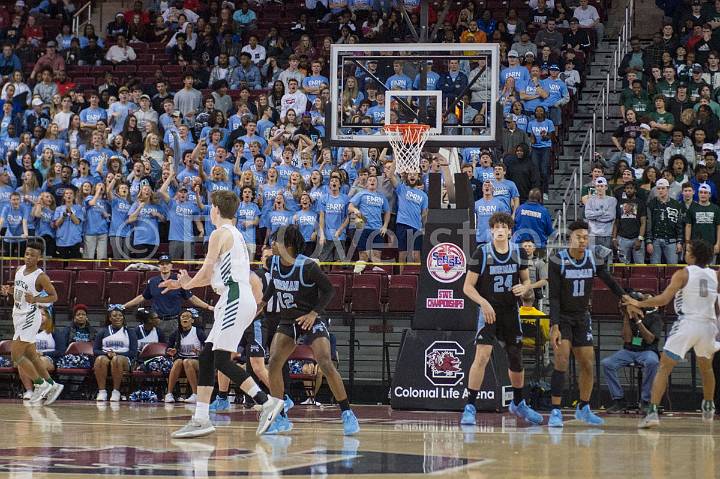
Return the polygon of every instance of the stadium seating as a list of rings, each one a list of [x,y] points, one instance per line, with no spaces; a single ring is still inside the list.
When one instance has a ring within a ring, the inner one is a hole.
[[[55,287],[58,299],[55,303],[58,307],[66,307],[70,305],[73,291],[74,277],[74,272],[71,270],[49,270],[45,272],[50,278],[53,285]]]
[[[75,284],[74,304],[84,304],[90,308],[101,308],[105,306],[106,290],[106,273],[103,271],[86,270],[77,272],[77,280]]]
[[[390,276],[388,290],[388,312],[395,313],[410,313],[414,311],[418,285],[418,276],[409,274],[403,275],[394,275]]]
[[[16,367],[12,366],[0,367],[0,377],[7,379],[10,385],[8,393],[10,397],[15,397],[18,389],[18,371]],[[4,356],[6,359],[10,359],[12,340],[2,340],[0,343],[0,356]]]
[[[314,393],[316,382],[316,377],[314,374],[296,373],[291,372],[289,375],[290,381],[303,381],[305,391],[308,397],[314,400]],[[287,361],[299,361],[303,363],[309,362],[316,363],[315,357],[311,347],[306,345],[298,345]]]
[[[160,371],[147,371],[137,368],[130,372],[131,380],[131,390],[143,389],[146,382],[151,382],[155,388],[160,383],[166,382],[167,375]],[[167,344],[163,343],[149,343],[141,351],[137,359],[137,364],[141,366],[144,362],[154,358],[164,356],[167,349]]]
[[[352,279],[352,288],[351,307],[353,312],[379,313],[384,309],[381,300],[383,296],[383,282],[387,280],[387,276],[385,275],[370,273],[364,273],[366,274],[354,275]]]
[[[79,391],[84,398],[89,399],[92,393],[93,377],[92,361],[94,357],[93,344],[90,342],[81,342],[72,342],[66,349],[65,354],[84,355],[90,357],[91,363],[91,367],[87,368],[57,368],[54,373],[56,377],[62,376],[72,378],[80,378]]]

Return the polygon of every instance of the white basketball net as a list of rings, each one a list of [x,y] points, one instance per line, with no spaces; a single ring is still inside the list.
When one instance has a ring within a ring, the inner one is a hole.
[[[384,126],[384,130],[393,149],[397,173],[419,173],[421,153],[425,143],[430,135],[430,128],[428,125],[416,124],[391,124]]]

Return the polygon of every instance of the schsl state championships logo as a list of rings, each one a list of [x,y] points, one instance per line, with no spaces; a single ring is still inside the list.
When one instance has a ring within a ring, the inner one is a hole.
[[[453,283],[465,274],[467,265],[466,258],[462,248],[452,243],[440,243],[432,248],[427,257],[427,267],[430,274],[437,281],[443,283]]]

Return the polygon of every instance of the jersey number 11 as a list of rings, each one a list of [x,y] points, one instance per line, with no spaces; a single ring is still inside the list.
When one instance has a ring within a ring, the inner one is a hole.
[[[585,296],[585,280],[573,280],[573,294],[572,292],[573,297],[581,297]]]

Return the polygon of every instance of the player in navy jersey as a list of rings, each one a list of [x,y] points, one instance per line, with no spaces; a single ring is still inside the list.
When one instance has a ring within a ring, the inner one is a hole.
[[[315,261],[301,254],[305,246],[302,234],[297,225],[290,225],[279,228],[272,241],[273,255],[271,262],[269,285],[265,292],[259,309],[262,310],[270,299],[274,298],[280,310],[280,321],[270,347],[269,374],[272,392],[284,397],[284,386],[282,369],[295,348],[297,340],[304,335],[306,344],[310,345],[318,365],[327,378],[329,386],[342,411],[342,418],[345,435],[351,435],[359,432],[359,424],[350,407],[342,379],[331,359],[331,348],[327,323],[320,315],[333,297],[334,291],[332,284]],[[270,433],[286,432],[292,429],[292,424],[284,413],[269,428]]]
[[[476,348],[474,360],[468,375],[467,392],[467,403],[461,418],[461,425],[474,425],[476,412],[475,403],[484,378],[485,369],[490,359],[494,344],[497,340],[503,345],[507,354],[509,368],[508,372],[513,390],[513,399],[509,409],[513,414],[535,424],[542,424],[542,416],[529,407],[523,399],[524,375],[522,363],[522,340],[523,336],[518,307],[518,299],[530,290],[530,282],[525,251],[510,242],[514,221],[508,213],[494,213],[489,221],[492,238],[490,243],[479,246],[473,255],[465,280],[463,291],[468,298],[480,306],[478,310],[478,330],[475,342]]]
[[[589,403],[593,386],[593,370],[594,358],[592,324],[589,312],[589,301],[591,297],[594,276],[600,278],[611,290],[614,294],[625,299],[631,299],[609,273],[606,264],[612,261],[612,251],[602,246],[589,247],[589,236],[587,223],[583,221],[575,221],[568,228],[570,233],[569,248],[560,251],[549,260],[549,287],[551,324],[550,339],[554,352],[555,360],[554,369],[551,380],[552,410],[548,423],[549,427],[563,427],[562,416],[560,408],[571,349],[579,368],[579,402],[574,417],[592,425],[602,425],[605,421],[590,410]],[[638,308],[628,308],[631,318],[643,315]]]

